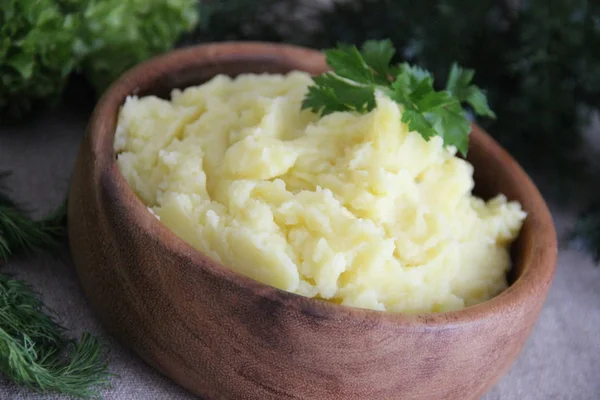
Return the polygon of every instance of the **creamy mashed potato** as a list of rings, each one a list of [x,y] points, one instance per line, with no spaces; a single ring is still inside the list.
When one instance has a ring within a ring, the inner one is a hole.
[[[301,102],[312,80],[308,74],[295,72],[285,75],[242,75],[234,79],[219,75],[203,85],[173,92],[171,102],[154,97],[128,98],[121,111],[114,143],[121,171],[138,196],[163,223],[198,250],[238,272],[275,287],[310,297],[325,299],[348,306],[409,313],[456,310],[489,299],[507,287],[506,274],[510,267],[509,244],[516,238],[526,215],[517,202],[508,202],[502,194],[487,202],[473,196],[473,166],[456,156],[455,148],[445,148],[439,136],[427,141],[400,121],[403,108],[384,96],[377,96],[378,108],[367,114],[337,113],[321,118],[309,111],[301,111]]]

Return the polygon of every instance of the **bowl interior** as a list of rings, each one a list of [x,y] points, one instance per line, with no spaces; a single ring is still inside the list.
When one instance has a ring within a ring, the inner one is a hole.
[[[292,57],[286,53],[252,51],[236,53],[218,54],[213,57],[191,57],[185,50],[155,63],[157,68],[151,68],[148,64],[144,64],[128,72],[116,85],[120,83],[119,90],[108,90],[113,98],[107,101],[112,104],[117,97],[122,105],[128,95],[140,96],[153,95],[169,100],[171,91],[201,84],[218,74],[225,74],[233,77],[243,73],[261,73],[284,74],[292,70],[301,70],[314,74],[321,73],[328,69],[320,53],[306,51],[306,57]],[[476,126],[474,126],[467,160],[474,165],[475,194],[486,200],[500,193],[505,194],[509,200],[518,200],[529,214],[523,226],[520,236],[513,244],[511,250],[513,265],[508,277],[511,287],[531,267],[532,245],[535,241],[534,235],[541,225],[547,225],[548,218],[546,206],[534,185],[510,156],[500,148]],[[103,139],[102,149],[106,151],[110,141],[111,150],[114,136],[114,125],[111,134]],[[135,85],[123,85],[129,78]]]

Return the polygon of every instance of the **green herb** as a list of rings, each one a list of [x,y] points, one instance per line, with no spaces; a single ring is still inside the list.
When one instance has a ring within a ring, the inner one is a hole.
[[[98,340],[88,334],[83,334],[79,341],[68,340],[65,335],[65,329],[43,310],[43,304],[30,286],[21,281],[13,279],[6,275],[0,273],[0,371],[14,382],[44,393],[52,391],[82,398],[99,398],[99,389],[109,386],[108,366],[104,360],[104,349]]]
[[[83,28],[80,35],[80,47],[76,50],[83,55],[82,69],[84,76],[89,80],[98,93],[103,92],[122,72],[140,62],[153,56],[170,50],[181,35],[195,27],[198,21],[197,0],[106,0],[102,1],[80,0]]]
[[[475,71],[463,69],[455,63],[450,72],[447,88],[438,92],[435,88],[433,76],[427,71],[407,63],[390,65],[396,51],[390,40],[366,41],[360,51],[353,45],[339,45],[334,49],[325,50],[326,60],[332,70],[313,78],[315,84],[310,86],[302,105],[302,109],[309,109],[324,116],[338,111],[352,111],[362,113],[366,113],[376,108],[376,92],[382,92],[403,107],[402,122],[407,123],[410,130],[418,132],[427,140],[434,136],[439,136],[443,138],[445,145],[454,146],[465,156],[468,150],[468,139],[471,128],[471,124],[461,103],[468,103],[476,114],[494,118],[496,116],[489,107],[484,93],[476,86],[471,83]]]
[[[192,29],[199,19],[196,0],[23,0],[0,0],[0,119],[22,119],[36,103],[57,102],[68,78],[75,71],[81,72],[92,84],[99,94],[126,69],[155,55],[169,50],[183,33]]]
[[[62,9],[59,2],[54,0],[0,0],[0,119],[7,118],[15,119],[23,116],[39,101],[56,101],[69,75],[78,61],[73,51],[79,28],[79,17]]]
[[[35,221],[29,218],[21,208],[6,195],[0,192],[0,261],[6,261],[12,255],[27,253],[31,253],[39,250],[52,251],[64,243],[66,236],[66,205],[62,206],[51,215],[39,221]]]
[[[64,328],[46,311],[38,295],[28,284],[4,274],[0,274],[0,372],[16,383],[41,392],[48,392],[52,391],[83,398],[99,397],[99,389],[108,386],[108,365],[104,359],[105,350],[97,339],[85,332],[78,341],[68,339]],[[0,187],[0,263],[7,261],[9,257],[19,254],[29,254],[39,251],[53,251],[66,241],[66,203],[50,216],[38,221],[31,220],[19,206]],[[0,174],[0,178],[7,176]]]
[[[446,90],[451,94],[457,97],[462,102],[469,104],[477,114],[495,119],[496,115],[490,108],[488,104],[487,99],[483,91],[478,87],[472,84],[471,83],[475,72],[471,69],[465,69],[461,67],[456,63],[453,62],[446,85]]]

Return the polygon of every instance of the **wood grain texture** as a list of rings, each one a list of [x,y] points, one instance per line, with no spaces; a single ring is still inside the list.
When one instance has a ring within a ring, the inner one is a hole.
[[[200,84],[218,73],[234,75],[244,72],[282,73],[295,69],[317,74],[327,69],[322,53],[294,47],[259,43],[222,43],[180,50],[144,63],[125,74],[104,94],[93,114],[77,160],[71,186],[69,206],[69,232],[71,249],[83,290],[100,319],[113,334],[155,368],[204,399],[242,399],[387,400],[478,399],[506,372],[520,351],[538,317],[554,273],[557,248],[553,220],[538,190],[514,160],[477,126],[473,128],[469,158],[475,168],[476,191],[485,197],[504,192],[509,199],[518,200],[529,214],[512,254],[515,264],[510,288],[490,301],[459,311],[439,314],[405,315],[350,308],[306,298],[273,288],[237,274],[193,249],[152,216],[132,191],[116,166],[113,144],[118,109],[129,94],[157,94],[165,97],[171,89]]]

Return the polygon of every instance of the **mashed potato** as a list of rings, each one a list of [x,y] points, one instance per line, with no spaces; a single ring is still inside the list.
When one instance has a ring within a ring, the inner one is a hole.
[[[516,238],[526,215],[518,203],[508,201],[501,195],[487,202],[471,195],[473,166],[456,156],[455,148],[445,148],[439,136],[427,141],[401,121],[402,108],[384,96],[377,96],[378,108],[367,114],[337,113],[321,118],[309,111],[301,111],[301,102],[312,80],[306,73],[294,72],[287,75],[242,75],[234,79],[219,75],[203,85],[173,92],[171,102],[153,97],[129,97],[121,110],[115,140],[120,170],[139,197],[164,224],[197,249],[242,274],[284,290],[355,307],[410,313],[456,310],[489,299],[507,287],[506,274],[510,267],[509,244]]]

